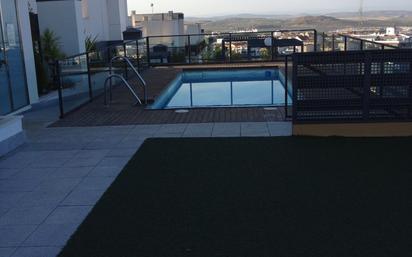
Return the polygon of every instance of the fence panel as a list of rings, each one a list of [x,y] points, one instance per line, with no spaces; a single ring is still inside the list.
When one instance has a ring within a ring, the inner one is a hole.
[[[90,100],[90,93],[88,71],[89,68],[87,54],[84,54],[68,58],[62,61],[58,61],[59,82],[59,86],[60,104],[61,108],[64,112],[68,112],[74,110],[80,105],[84,104]]]
[[[393,50],[334,52],[296,54],[293,57],[293,123],[347,122],[397,121],[407,121],[412,119],[411,111],[412,105],[412,50],[406,49]]]

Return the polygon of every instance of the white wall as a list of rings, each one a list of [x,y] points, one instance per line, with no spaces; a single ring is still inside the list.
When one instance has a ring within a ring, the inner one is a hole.
[[[108,19],[109,37],[113,40],[118,40],[122,38],[121,36],[121,32],[120,11],[120,7],[119,3],[121,3],[117,0],[106,0],[108,12],[107,13]]]
[[[82,9],[82,5],[81,1],[74,1],[75,15],[76,24],[77,30],[76,28],[77,34],[77,39],[78,49],[76,53],[71,53],[71,55],[76,54],[82,53],[86,52],[85,41],[87,36],[85,32],[84,17],[83,19]]]
[[[175,13],[171,12],[167,13],[145,14],[138,14],[133,10],[129,19],[133,26],[138,28],[142,30],[143,37],[163,36],[180,35],[184,35],[185,33],[184,19],[180,17],[183,14],[179,13]],[[158,44],[162,44],[171,47],[184,47],[187,40],[187,38],[182,36],[180,37],[168,37],[150,38],[150,45],[153,46]]]
[[[144,21],[140,23],[142,31],[144,37],[149,36],[159,36],[180,35],[184,35],[184,24],[183,20],[150,20],[148,21]],[[165,37],[161,38],[150,38],[151,45],[162,44],[166,45],[170,47],[172,46],[172,42],[174,47],[182,47],[185,45],[186,37]]]
[[[37,2],[37,5],[39,17],[39,22],[41,33],[43,33],[47,28],[53,30],[58,37],[60,37],[61,47],[63,51],[66,55],[72,55],[84,52],[84,42],[79,46],[79,34],[77,22],[78,16],[75,11],[80,7],[75,7],[75,2],[80,3],[77,1],[52,1],[50,2]]]
[[[17,0],[18,20],[19,20],[21,36],[22,46],[24,58],[26,73],[28,90],[29,94],[29,99],[31,104],[38,102],[37,80],[32,41],[31,30],[29,15],[29,1],[32,2],[32,0]]]
[[[120,15],[119,13],[119,18],[120,24],[119,22],[120,28],[119,27],[120,31],[121,38],[123,38],[123,31],[125,31],[127,29],[128,25],[128,11],[127,0],[118,0],[119,2],[119,9]]]
[[[202,34],[201,24],[195,23],[197,24],[185,24],[185,34],[189,35],[198,34],[196,35]],[[191,36],[190,41],[191,39],[191,45],[196,45],[200,43],[200,42],[204,40],[204,36],[200,35],[201,36]]]
[[[128,22],[127,9],[127,0],[88,0],[84,2],[76,0],[63,1],[37,2],[39,17],[39,21],[42,32],[47,28],[49,28],[56,32],[61,39],[63,51],[68,55],[72,55],[85,52],[85,40],[88,36],[97,37],[97,41],[123,40],[122,33],[126,30]],[[87,3],[87,15],[84,17],[82,6]]]
[[[127,0],[88,0],[88,17],[83,17],[80,19],[83,23],[84,29],[80,32],[86,36],[97,37],[97,41],[123,40],[122,32],[126,30],[128,22],[127,9]]]
[[[109,40],[109,30],[107,25],[108,23],[107,6],[106,4],[102,4],[102,0],[88,0],[89,7],[88,10],[88,17],[82,19],[84,23],[84,30],[82,31],[83,35],[87,36],[91,36],[92,38],[97,37],[97,40],[101,41],[105,41]]]

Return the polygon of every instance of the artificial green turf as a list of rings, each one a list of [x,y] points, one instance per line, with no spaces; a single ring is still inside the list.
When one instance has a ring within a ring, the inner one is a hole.
[[[148,139],[103,197],[61,253],[60,257],[242,257],[379,257],[412,256],[412,138],[370,139],[326,138],[241,138],[233,139]]]

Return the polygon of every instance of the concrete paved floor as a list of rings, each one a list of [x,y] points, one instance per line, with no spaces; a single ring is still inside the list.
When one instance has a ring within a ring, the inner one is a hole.
[[[55,257],[67,241],[138,149],[145,139],[152,137],[220,137],[291,136],[291,124],[287,122],[183,124],[146,125],[128,126],[71,128],[45,128],[47,118],[41,122],[37,119],[30,120],[29,114],[26,122],[27,142],[24,146],[6,156],[0,160],[0,257]],[[56,118],[52,113],[49,117]]]

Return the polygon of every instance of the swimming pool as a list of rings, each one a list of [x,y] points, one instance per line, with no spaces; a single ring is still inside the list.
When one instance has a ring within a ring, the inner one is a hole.
[[[285,102],[285,76],[276,68],[266,68],[264,69],[247,69],[225,70],[183,71],[175,80],[171,82],[163,93],[157,98],[155,102],[150,108],[155,109],[201,108],[204,107],[223,107],[278,106],[284,106]],[[291,93],[291,83],[288,83],[288,104],[292,104]]]

